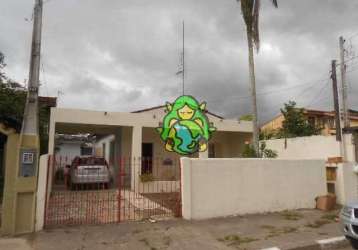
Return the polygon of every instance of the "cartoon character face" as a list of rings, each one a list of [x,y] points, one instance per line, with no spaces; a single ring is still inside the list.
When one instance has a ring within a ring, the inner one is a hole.
[[[199,104],[193,96],[181,96],[176,99],[174,103],[167,103],[166,107],[167,113],[163,119],[162,126],[156,129],[160,134],[161,139],[165,142],[165,149],[171,152],[175,152],[182,155],[188,155],[199,151],[200,152],[206,151],[208,142],[211,137],[212,133],[216,130],[208,120],[205,111],[206,104],[204,103]]]
[[[185,120],[190,120],[193,116],[195,111],[188,106],[189,105],[184,105],[184,107],[182,107],[182,108],[178,110],[178,115],[180,119]]]

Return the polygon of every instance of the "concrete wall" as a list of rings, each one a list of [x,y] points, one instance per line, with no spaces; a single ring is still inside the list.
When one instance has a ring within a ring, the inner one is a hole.
[[[39,167],[39,171],[38,180],[36,202],[37,202],[36,207],[36,218],[35,231],[39,231],[43,229],[44,225],[44,218],[46,206],[46,200],[50,199],[49,198],[50,192],[52,190],[46,190],[48,173],[48,155],[46,154],[47,155],[42,155],[40,156]]]
[[[73,159],[77,156],[81,156],[81,142],[77,143],[69,142],[64,142],[57,146],[59,150],[57,151],[56,152],[56,158],[57,168],[62,168],[66,166],[71,164]]]
[[[242,214],[270,212],[279,211],[288,209],[311,208],[315,208],[315,197],[326,194],[327,193],[324,164],[324,160],[287,160],[265,159],[198,159],[182,158],[182,211],[184,219],[201,219]]]
[[[297,137],[295,138],[281,139],[265,140],[267,148],[277,151],[279,159],[323,159],[327,160],[328,157],[336,157],[340,156],[340,143],[336,141],[336,136],[329,136],[317,135],[319,136]],[[346,144],[347,152],[347,161],[354,162],[355,160],[354,152],[355,148],[352,142],[352,136],[353,135],[349,134],[344,135]]]
[[[319,136],[315,136],[291,138],[286,139],[277,139],[265,141],[268,148],[277,151],[279,159],[321,159],[326,161],[330,157],[336,157],[341,156],[340,143],[336,141],[336,136]],[[352,190],[357,190],[358,186],[358,176],[354,173],[352,167],[356,161],[355,156],[355,146],[352,142],[352,134],[345,134],[344,138],[346,146],[346,150],[347,160],[345,164],[337,164],[336,168],[337,177],[335,187],[337,198],[337,203],[344,204],[350,199],[352,199]],[[354,199],[358,199],[358,195],[356,195]]]
[[[307,137],[303,137],[291,138],[286,139],[286,144],[284,139],[277,139],[269,140],[265,141],[268,148],[277,151],[278,155],[278,158],[283,159],[326,159],[329,157],[336,157],[340,155],[340,145],[336,140],[335,136],[311,136]]]
[[[95,156],[97,156],[104,157],[108,163],[109,161],[110,163],[110,143],[115,140],[115,135],[108,135],[96,141],[94,145],[95,151],[96,152],[100,152],[100,154]],[[105,146],[105,155],[103,155],[103,143]]]
[[[21,142],[19,134],[13,133],[8,133],[0,127],[0,133],[3,133],[8,136],[6,146],[5,153],[6,157],[5,162],[5,174],[4,193],[1,217],[1,234],[9,235],[13,235],[33,232],[35,224],[35,211],[36,202],[35,200],[36,194],[37,176],[25,177],[19,176],[19,166],[20,144],[24,149],[28,148],[31,149],[35,148],[39,149],[39,142],[38,137],[29,135],[23,135]],[[36,176],[38,170],[36,168]]]

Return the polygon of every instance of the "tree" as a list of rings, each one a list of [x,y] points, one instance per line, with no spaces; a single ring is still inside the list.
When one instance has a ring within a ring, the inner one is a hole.
[[[249,69],[251,92],[252,109],[253,121],[253,141],[254,149],[259,153],[259,137],[258,118],[257,113],[256,90],[255,74],[253,49],[254,44],[258,52],[260,47],[259,26],[259,20],[260,0],[237,0],[237,2],[241,3],[241,9],[244,21],[245,21],[246,27],[248,44],[249,58]],[[278,6],[277,0],[271,0],[273,5],[277,8]]]
[[[260,154],[257,154],[252,144],[245,144],[245,146],[242,155],[243,158],[275,158],[278,156],[277,152],[271,149],[266,148],[266,144],[265,142],[261,142],[260,145]]]
[[[4,55],[0,51],[0,118],[9,118],[21,124],[22,122],[27,93],[27,90],[18,83],[12,80],[5,76],[3,69],[6,65],[4,62]],[[40,102],[39,113],[39,121],[40,143],[40,153],[42,154],[47,153],[48,141],[48,137],[47,130],[49,121],[50,113],[50,107],[46,105],[42,105]]]
[[[0,84],[4,83],[6,79],[5,74],[3,71],[3,68],[6,66],[5,61],[4,55],[0,50]]]
[[[284,121],[282,123],[282,127],[279,133],[280,133],[279,137],[292,137],[309,136],[319,134],[320,130],[316,128],[311,124],[308,121],[304,115],[304,108],[296,108],[296,104],[294,101],[290,101],[284,104],[284,108],[280,110],[284,117]]]

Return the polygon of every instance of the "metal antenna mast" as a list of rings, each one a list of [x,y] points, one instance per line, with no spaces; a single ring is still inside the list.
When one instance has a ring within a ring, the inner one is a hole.
[[[184,20],[182,23],[182,95],[184,95],[185,91],[185,55],[184,51],[185,53],[184,47],[185,49],[184,44]]]
[[[184,20],[182,23],[182,50],[180,58],[179,70],[176,74],[177,75],[182,75],[182,95],[186,94],[185,93],[185,52],[184,54],[185,50],[184,30]]]

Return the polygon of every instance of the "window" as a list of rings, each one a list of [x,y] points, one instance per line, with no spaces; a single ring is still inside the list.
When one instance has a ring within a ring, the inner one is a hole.
[[[81,147],[81,156],[86,155],[92,155],[92,147]]]
[[[142,143],[142,166],[141,173],[144,174],[148,174],[152,173],[153,165],[152,166],[153,150],[153,143]]]
[[[105,157],[106,157],[106,143],[102,143],[102,156]]]
[[[335,128],[335,118],[329,118],[327,122],[328,123],[328,127],[331,129]]]

